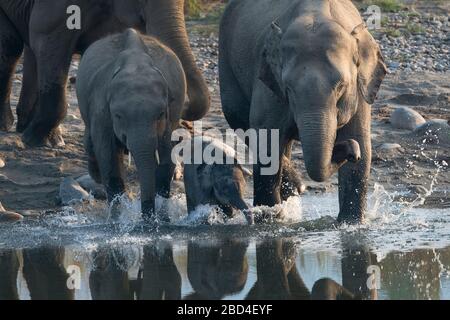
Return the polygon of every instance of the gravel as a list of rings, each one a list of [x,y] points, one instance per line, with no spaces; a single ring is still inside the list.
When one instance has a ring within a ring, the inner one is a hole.
[[[421,14],[409,11],[404,11],[396,13],[382,13],[382,29],[371,31],[378,42],[390,72],[395,73],[399,71],[412,72],[430,71],[439,73],[450,71],[450,27],[449,16],[436,14],[425,13]],[[210,91],[214,92],[218,87],[218,36],[214,33],[206,35],[190,32],[191,45],[196,56],[199,66],[203,71],[210,86]]]

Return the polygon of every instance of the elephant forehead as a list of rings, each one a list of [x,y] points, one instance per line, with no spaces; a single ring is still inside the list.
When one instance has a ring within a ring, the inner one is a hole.
[[[135,73],[129,70],[120,70],[111,82],[111,90],[114,95],[114,92],[128,96],[135,95],[138,97],[147,97],[155,98],[159,96],[162,97],[167,97],[168,91],[167,85],[162,76],[156,72],[149,72],[145,74]]]
[[[335,21],[327,19],[317,20],[304,19],[300,18],[295,21],[288,29],[283,39],[283,45],[286,47],[300,48],[304,51],[314,51],[312,52],[332,50],[347,49],[351,49],[355,41],[348,32],[337,23]]]

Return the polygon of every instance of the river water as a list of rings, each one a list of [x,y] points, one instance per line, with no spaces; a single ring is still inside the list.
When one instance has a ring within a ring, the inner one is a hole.
[[[96,203],[68,208],[61,213],[48,213],[41,218],[24,223],[0,227],[0,299],[294,299],[343,298],[362,299],[450,299],[450,210],[446,208],[422,208],[423,199],[404,201],[394,200],[395,196],[377,185],[370,198],[366,224],[359,226],[334,226],[337,209],[336,194],[308,194],[299,198],[292,198],[282,206],[284,213],[283,220],[252,227],[245,226],[244,218],[239,216],[231,221],[224,221],[220,213],[209,207],[200,208],[191,218],[184,216],[184,198],[175,198],[159,205],[170,213],[173,224],[150,230],[140,225],[138,202],[123,202],[121,222],[112,224],[102,217],[103,208]],[[267,211],[267,208],[256,208],[255,212]]]

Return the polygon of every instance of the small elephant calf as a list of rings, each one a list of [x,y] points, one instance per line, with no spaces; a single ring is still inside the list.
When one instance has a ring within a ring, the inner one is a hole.
[[[253,224],[253,218],[246,203],[243,198],[246,186],[246,181],[244,176],[248,174],[236,161],[235,164],[184,164],[184,179],[187,202],[188,213],[190,214],[200,205],[210,204],[219,206],[224,213],[229,217],[233,217],[234,210],[241,210],[245,215],[249,224]],[[234,159],[234,154],[230,154],[232,150],[221,142],[208,137],[193,137],[193,146],[201,145],[202,149],[214,147],[215,152],[220,152],[225,156],[230,156]],[[198,139],[202,139],[200,143],[194,142]]]
[[[80,64],[77,82],[77,92],[81,113],[86,126],[85,133],[85,146],[89,159],[89,173],[95,181],[105,186],[109,202],[125,192],[124,177],[124,152],[129,151],[133,157],[137,167],[141,190],[141,202],[144,221],[153,222],[156,217],[154,212],[156,193],[168,197],[170,193],[170,186],[175,166],[171,160],[172,143],[171,138],[173,130],[177,128],[185,102],[186,90],[186,78],[180,61],[172,51],[154,38],[147,38],[147,46],[135,30],[129,29],[123,33],[110,36],[94,43],[86,52]]]

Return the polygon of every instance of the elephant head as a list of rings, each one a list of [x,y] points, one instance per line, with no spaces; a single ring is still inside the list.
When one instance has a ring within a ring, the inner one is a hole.
[[[113,129],[115,136],[126,149],[131,152],[137,167],[141,191],[142,212],[145,220],[153,214],[155,206],[156,181],[155,180],[156,170],[159,164],[159,156],[158,149],[160,140],[172,130],[172,124],[170,120],[169,107],[173,100],[167,81],[162,72],[154,66],[146,51],[140,50],[131,55],[123,55],[118,59],[112,79],[109,84],[108,93],[108,100]]]
[[[242,168],[240,166],[230,165],[221,165],[215,164],[212,169],[212,178],[214,194],[218,201],[224,206],[243,211],[244,212],[250,209],[243,199],[243,195],[246,187],[246,182]]]
[[[273,22],[267,35],[263,52],[259,78],[280,100],[288,104],[303,146],[306,168],[310,177],[319,182],[325,181],[348,161],[357,162],[361,156],[359,144],[353,140],[336,143],[338,130],[349,123],[363,103],[372,104],[387,72],[379,47],[366,28],[364,24],[358,25],[351,33],[335,20],[310,16],[301,16],[294,19],[283,15],[279,20]]]
[[[187,77],[188,95],[189,101],[182,113],[182,119],[189,121],[194,121],[199,120],[204,117],[209,110],[210,106],[210,96],[208,88],[203,76],[197,65],[190,46],[185,24],[184,9],[184,0],[139,0],[142,6],[142,19],[145,21],[147,34],[154,36],[168,46],[176,53],[182,64]]]

